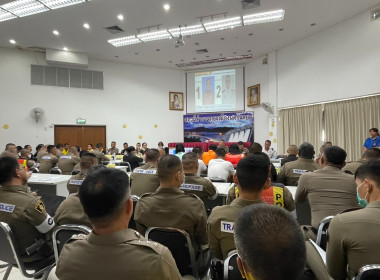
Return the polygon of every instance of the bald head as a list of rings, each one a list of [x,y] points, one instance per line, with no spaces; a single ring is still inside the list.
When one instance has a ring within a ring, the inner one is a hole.
[[[75,154],[73,155],[77,155],[78,154],[78,150],[77,147],[73,146],[69,149],[69,152]]]
[[[170,155],[166,155],[159,161],[157,169],[157,173],[160,181],[164,182],[171,181],[178,171],[182,171],[182,165],[181,161],[178,156]]]
[[[298,147],[295,145],[290,145],[288,148],[287,153],[290,155],[297,155],[298,153]]]

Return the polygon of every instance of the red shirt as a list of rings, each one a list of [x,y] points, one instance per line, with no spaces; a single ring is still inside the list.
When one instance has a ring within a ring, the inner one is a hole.
[[[238,164],[238,162],[239,162],[241,158],[245,157],[244,154],[237,154],[233,155],[229,153],[227,155],[226,153],[226,157],[225,160],[230,162],[234,165]]]

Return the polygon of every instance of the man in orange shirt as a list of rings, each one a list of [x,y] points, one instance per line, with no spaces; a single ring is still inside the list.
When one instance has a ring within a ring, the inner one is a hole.
[[[209,151],[204,153],[203,156],[203,160],[204,164],[208,165],[208,164],[211,159],[215,159],[216,158],[215,151],[217,148],[218,147],[214,144],[211,144],[209,147]]]

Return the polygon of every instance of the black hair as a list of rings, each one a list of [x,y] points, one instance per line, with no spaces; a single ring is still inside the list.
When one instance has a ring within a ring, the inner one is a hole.
[[[197,163],[198,163],[198,159],[197,154],[193,152],[189,152],[189,153],[184,154],[182,158],[182,164],[184,169],[187,170],[191,169],[195,167],[196,167]]]
[[[255,153],[262,152],[262,148],[263,149],[261,145],[262,144],[256,143],[258,142],[254,142],[250,145],[249,150],[249,154],[253,154]]]
[[[236,175],[238,179],[240,187],[244,190],[256,192],[260,191],[263,187],[265,183],[269,176],[270,161],[268,156],[263,153],[256,153],[258,154],[249,155],[241,159],[238,163],[236,169]]]
[[[220,147],[215,150],[216,157],[224,157],[226,153],[225,149],[222,147]]]
[[[160,180],[166,180],[182,169],[182,165],[181,161],[178,156],[172,155],[164,155],[166,156],[162,157],[158,163],[157,172],[157,174]]]
[[[79,197],[84,210],[91,222],[97,225],[97,222],[112,224],[113,218],[118,217],[125,207],[125,201],[130,197],[129,179],[128,175],[121,170],[109,168],[102,168],[89,172],[86,178],[79,189]]]
[[[24,145],[24,149],[27,149],[32,146],[28,144],[26,145]]]
[[[36,153],[38,153],[41,148],[45,146],[42,144],[38,144],[36,147]]]
[[[153,149],[148,149],[146,152],[146,162],[157,162],[160,156],[160,151],[159,153],[158,149],[152,148]]]
[[[6,145],[5,150],[8,150],[10,146],[17,146],[13,143],[9,143],[7,144]]]
[[[363,157],[363,158],[368,160],[375,159],[380,159],[380,149],[376,148],[372,148],[368,149],[364,152]]]
[[[269,140],[264,141],[267,142],[271,144],[271,141]]]
[[[375,181],[376,185],[380,188],[380,171],[379,173],[380,167],[380,159],[373,159],[361,165],[357,170],[355,174],[355,179],[358,178],[362,181],[364,181],[364,179],[370,179],[374,181]]]
[[[82,154],[80,161],[80,165],[81,169],[88,169],[92,166],[97,164],[98,162],[97,157],[92,153],[90,153],[86,151],[86,153]]]
[[[126,142],[124,142],[123,145],[128,145],[128,143]]]
[[[96,149],[97,147],[98,149],[103,147],[103,144],[101,143],[97,143],[96,145]]]
[[[128,154],[129,154],[136,150],[134,146],[130,146],[126,149]]]
[[[56,143],[56,148],[59,149],[63,147],[64,146],[60,143],[58,143],[57,145]]]
[[[377,128],[372,128],[368,131],[371,132],[369,131],[373,131],[379,135],[379,132]]]
[[[13,157],[4,156],[6,157],[0,157],[0,184],[2,184],[10,181],[15,174],[17,168],[18,169],[19,167],[19,163],[17,159]]]
[[[47,150],[48,153],[52,153],[52,151],[55,146],[53,145],[48,145]]]
[[[81,158],[85,155],[89,153],[87,150],[83,150],[79,152],[79,157]]]
[[[210,150],[216,151],[217,147],[215,144],[210,144],[209,149]]]
[[[307,142],[304,142],[299,146],[298,153],[301,158],[312,159],[315,153],[315,151],[313,145]]]
[[[201,155],[203,153],[203,149],[200,147],[194,147],[192,150],[192,152],[198,154],[196,155]]]
[[[176,154],[180,152],[185,152],[184,145],[181,143],[177,143],[175,149]]]
[[[327,146],[324,151],[324,155],[326,160],[330,165],[334,165],[341,168],[344,164],[346,159],[347,154],[345,150],[337,146]]]
[[[161,140],[159,143],[158,141],[158,146],[161,146],[159,145],[164,146],[164,144]]]
[[[239,145],[244,145],[244,142],[243,141],[239,141],[238,144]]]
[[[287,211],[280,207],[262,203],[244,207],[239,214],[235,223],[234,232],[235,243],[239,256],[252,274],[255,279],[266,280],[285,280],[290,279],[295,280],[300,279],[304,271],[306,256],[306,248],[303,235],[295,219]]]
[[[229,147],[229,153],[233,155],[240,154],[241,154],[241,152],[237,144],[231,144]]]

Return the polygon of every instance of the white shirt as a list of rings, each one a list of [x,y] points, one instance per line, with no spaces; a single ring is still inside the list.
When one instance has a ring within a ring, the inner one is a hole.
[[[273,148],[269,148],[268,152],[264,147],[263,152],[268,155],[269,158],[275,158],[277,157],[277,153]]]
[[[235,172],[234,168],[231,162],[223,160],[224,159],[213,159],[209,161],[208,170],[208,177],[211,178],[215,178],[219,177],[223,179],[227,182],[229,175],[233,175]]]
[[[198,165],[199,163],[198,168],[197,174],[199,177],[201,173],[207,170],[207,168],[203,161],[204,160],[198,159]]]

